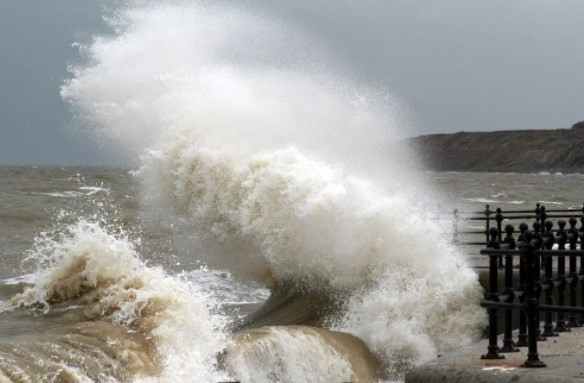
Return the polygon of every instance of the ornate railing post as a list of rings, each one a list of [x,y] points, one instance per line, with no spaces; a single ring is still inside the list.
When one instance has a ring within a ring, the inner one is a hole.
[[[488,307],[489,323],[489,338],[488,353],[481,356],[481,359],[504,359],[504,356],[499,354],[499,348],[497,342],[497,309],[494,307]],[[497,258],[493,255],[489,255],[489,288],[487,298],[488,301],[495,302],[499,302],[498,290],[497,265]],[[487,245],[487,248],[496,249],[500,248],[498,240],[498,230],[494,228],[489,229],[490,239]]]
[[[580,266],[578,276],[578,280],[580,284],[580,307],[584,307],[584,256],[580,256]],[[579,231],[580,247],[581,250],[584,250],[584,216],[580,218],[581,226]],[[580,325],[584,325],[584,313],[579,315],[580,320],[579,321]],[[584,207],[582,210],[584,211]]]
[[[548,215],[547,215],[545,206],[541,206],[540,209],[539,217],[540,229],[543,237],[544,231],[545,233],[544,228],[546,228],[546,222]],[[547,261],[547,257],[542,257],[540,260],[541,265],[540,265],[543,270]]]
[[[514,346],[518,347],[528,347],[527,336],[527,319],[525,311],[521,310],[519,314],[519,328],[518,339]],[[523,304],[526,298],[526,264],[525,259],[522,255],[520,258],[520,265],[519,286],[517,291],[522,293],[519,296],[519,302]],[[520,235],[517,242],[518,242],[520,248],[526,247],[527,242],[525,238],[525,234],[528,229],[528,225],[522,222],[519,227],[520,231]]]
[[[501,208],[497,208],[496,211],[495,220],[497,225],[497,229],[499,233],[498,238],[499,242],[502,242],[502,222],[504,218],[503,217]],[[502,255],[498,257],[498,265],[499,269],[503,269],[504,267],[503,261],[503,257]]]
[[[536,208],[534,212],[535,212],[535,217],[536,221],[539,221],[540,215],[541,207],[540,203],[536,203]]]
[[[453,242],[455,245],[459,243],[458,238],[458,230],[459,214],[458,209],[454,209],[453,212]]]
[[[577,296],[576,298],[578,281],[577,266],[577,257],[574,255],[570,255],[569,260],[569,272],[567,280],[569,287],[569,305],[573,307],[577,307]],[[573,216],[569,221],[570,227],[567,234],[570,250],[577,250],[578,232],[576,228],[577,220]],[[566,327],[579,327],[580,325],[577,320],[576,314],[570,313]]]
[[[545,304],[549,305],[553,305],[554,302],[553,297],[554,283],[552,278],[553,276],[553,258],[544,256],[545,272],[542,286],[545,293]],[[547,250],[552,250],[555,240],[555,238],[552,230],[554,222],[545,220],[545,213],[541,214],[546,230],[543,235],[544,248]],[[542,334],[545,337],[552,337],[559,335],[552,330],[554,329],[553,322],[553,311],[545,311],[545,319],[544,330]]]
[[[516,352],[520,351],[515,345],[513,341],[512,330],[513,332],[512,313],[512,309],[505,309],[505,328],[504,333],[503,346],[500,351],[503,353]],[[506,298],[505,303],[513,303],[515,296],[513,286],[513,255],[505,255],[505,284],[503,292]],[[505,249],[514,250],[516,247],[516,243],[513,237],[513,233],[515,229],[512,225],[507,225],[505,228],[506,235],[503,241],[503,245]]]
[[[540,224],[542,225],[542,228],[545,227],[545,223],[547,219],[548,215],[547,215],[545,206],[541,206],[540,208],[539,217]]]
[[[557,264],[557,277],[556,281],[558,302],[559,306],[565,306],[565,291],[567,284],[565,273],[565,256],[559,254]],[[564,250],[567,242],[567,234],[565,230],[566,222],[565,220],[559,220],[558,223],[559,228],[558,230],[556,239],[558,244],[558,250]],[[557,315],[556,327],[554,329],[555,332],[567,332],[572,331],[566,327],[565,318],[565,314],[562,312],[558,312]]]
[[[535,297],[539,300],[542,290],[541,278],[540,265],[540,257],[534,254],[533,259],[535,269],[533,273]],[[543,242],[541,228],[541,223],[538,221],[533,224],[534,231],[532,235],[534,245],[536,246],[536,250],[542,249]],[[536,315],[537,341],[546,341],[546,338],[541,335],[540,322],[540,314],[538,310],[535,314]]]
[[[487,204],[484,211],[485,217],[485,227],[486,243],[488,243],[490,239],[489,237],[490,227],[490,214],[492,213],[490,209],[490,206]]]
[[[528,231],[523,234],[526,242],[524,247],[522,256],[525,260],[526,266],[526,289],[525,310],[527,318],[528,334],[528,358],[524,364],[525,367],[545,367],[545,364],[539,359],[539,355],[537,347],[537,330],[539,326],[537,315],[539,302],[535,293],[535,274],[537,269],[535,262],[535,250],[540,246],[539,241],[533,238],[533,234]]]

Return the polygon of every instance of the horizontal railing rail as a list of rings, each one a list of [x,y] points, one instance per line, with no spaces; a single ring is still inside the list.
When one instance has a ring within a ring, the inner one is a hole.
[[[499,241],[503,241],[503,224],[515,221],[528,221],[528,223],[521,223],[536,232],[540,232],[549,229],[544,228],[544,223],[553,220],[557,221],[568,220],[571,222],[575,222],[574,226],[580,223],[581,228],[584,227],[584,202],[582,208],[558,209],[552,209],[548,210],[538,202],[534,210],[503,210],[499,207],[492,211],[489,204],[485,205],[485,210],[481,211],[462,212],[455,208],[449,215],[440,214],[442,220],[449,216],[452,221],[452,229],[453,243],[457,245],[479,247],[486,246],[489,241],[489,231],[491,227],[497,228]],[[484,222],[483,229],[473,228],[460,228],[461,222],[479,222]],[[498,268],[504,269],[503,258],[503,254],[498,259]],[[560,229],[553,227],[548,230],[555,235],[560,234]],[[510,234],[519,234],[523,231],[514,229]],[[483,235],[484,241],[477,237]],[[541,267],[546,264],[542,261]]]

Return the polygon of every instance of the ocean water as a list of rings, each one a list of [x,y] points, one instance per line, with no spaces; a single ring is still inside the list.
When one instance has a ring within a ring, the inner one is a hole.
[[[455,207],[478,209],[488,202],[521,208],[537,201],[559,206],[580,206],[577,190],[581,176],[430,173],[420,171],[416,156],[400,143],[407,126],[407,110],[389,93],[356,81],[337,58],[306,31],[229,4],[135,1],[108,14],[109,33],[78,44],[80,57],[61,87],[61,95],[87,139],[131,165],[121,168],[0,167],[0,279],[0,380],[16,382],[363,382],[402,380],[409,368],[479,338],[485,323],[485,312],[478,306],[483,293],[471,257],[451,243],[451,222],[436,216]]]
[[[419,274],[409,270],[411,260],[385,253],[399,273],[409,272],[405,281],[389,271],[389,276],[359,275],[361,265],[347,262],[339,266],[351,270],[351,275],[326,270],[325,265],[310,265],[306,271],[293,263],[309,262],[289,254],[290,259],[239,257],[253,245],[231,249],[219,257],[217,248],[206,254],[201,250],[209,246],[194,243],[192,222],[157,218],[144,205],[136,176],[126,168],[0,166],[0,258],[2,262],[0,290],[0,372],[7,381],[203,381],[216,382],[236,379],[249,382],[268,381],[375,381],[379,379],[398,379],[412,366],[478,336],[472,330],[481,328],[481,318],[464,312],[466,304],[474,307],[477,297],[455,286],[446,291],[439,278],[446,278],[439,263]],[[452,205],[480,211],[485,205],[530,209],[537,201],[559,208],[580,207],[578,191],[582,175],[548,175],[461,173],[427,173],[439,193],[441,209]],[[439,334],[458,323],[433,323],[428,316],[437,311],[460,310],[459,320],[468,333]],[[431,306],[413,300],[435,299],[437,293],[446,294],[445,301]],[[458,265],[463,278],[473,285],[473,271]],[[451,261],[450,254],[436,254],[432,243],[433,255],[444,262]],[[294,251],[315,252],[293,242]],[[453,251],[469,261],[473,256]],[[422,282],[414,292],[404,290]],[[294,232],[306,240],[311,234]],[[383,259],[368,259],[383,265]],[[280,243],[277,251],[288,251]]]
[[[536,174],[500,173],[466,173],[447,172],[443,173],[429,173],[428,176],[434,181],[437,188],[442,191],[437,206],[443,212],[442,216],[451,216],[452,209],[456,208],[463,212],[483,212],[487,204],[493,212],[498,208],[507,211],[527,211],[534,212],[538,203],[548,210],[561,210],[572,209],[576,211],[572,214],[579,219],[582,215],[583,202],[578,188],[584,180],[583,174],[564,174],[558,173],[552,174],[545,172]],[[488,260],[479,254],[480,246],[463,246],[468,261],[474,268],[483,269],[488,268]],[[470,231],[485,230],[485,221],[458,221],[459,231]],[[476,242],[485,241],[485,234],[475,235],[466,234],[459,237],[460,241]],[[511,224],[517,229],[522,221],[514,220],[504,220],[502,227]],[[481,214],[470,214],[474,216],[484,216]],[[558,220],[552,219],[553,223]]]

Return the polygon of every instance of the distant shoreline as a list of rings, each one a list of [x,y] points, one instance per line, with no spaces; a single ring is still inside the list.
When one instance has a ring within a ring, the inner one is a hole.
[[[560,129],[556,130],[524,130],[481,132],[461,132],[449,134],[438,134],[426,135],[408,139],[408,141],[421,156],[426,170],[437,171],[478,172],[525,173],[547,173],[580,174],[584,173],[584,129]]]

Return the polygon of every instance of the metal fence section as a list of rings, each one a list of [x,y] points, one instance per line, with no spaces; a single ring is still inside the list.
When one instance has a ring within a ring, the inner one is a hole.
[[[489,284],[486,296],[481,305],[489,310],[489,341],[488,352],[481,358],[488,359],[502,359],[504,353],[519,351],[518,347],[528,347],[528,352],[524,367],[544,367],[545,363],[540,360],[537,348],[537,342],[562,333],[569,333],[571,327],[581,327],[584,323],[584,238],[584,218],[581,218],[582,225],[577,229],[578,220],[574,216],[568,220],[569,228],[564,220],[558,220],[556,229],[550,218],[565,217],[561,214],[549,214],[541,208],[538,218],[533,224],[533,230],[524,222],[519,227],[519,232],[511,225],[506,226],[504,239],[499,228],[502,221],[496,218],[497,227],[489,228],[489,239],[486,247],[480,253],[489,256]],[[497,332],[498,310],[504,310],[504,324],[503,347],[498,346]],[[513,340],[512,321],[514,311],[519,313],[519,329],[517,340]],[[519,284],[514,286],[513,279],[514,261],[519,257]],[[498,274],[502,264],[504,271],[504,289],[498,289]],[[539,326],[542,312],[544,316],[543,332]],[[566,271],[566,259],[570,263]],[[517,240],[513,236],[518,233]]]
[[[533,221],[533,224],[538,223],[543,226],[542,223],[548,220],[567,219],[579,216],[582,223],[584,224],[584,203],[582,208],[578,209],[555,209],[547,210],[545,206],[537,203],[534,210],[504,210],[497,208],[493,211],[487,203],[483,211],[467,212],[459,212],[457,208],[452,212],[453,218],[453,235],[455,243],[461,245],[467,245],[484,246],[490,241],[489,232],[491,227],[496,227],[499,232],[499,241],[503,232],[502,226],[504,221]],[[460,225],[464,221],[484,221],[484,229],[480,230],[473,230],[459,229]],[[485,241],[460,241],[459,237],[469,235],[484,235]],[[557,228],[552,231],[557,232]],[[514,231],[514,233],[519,233],[519,231]]]

